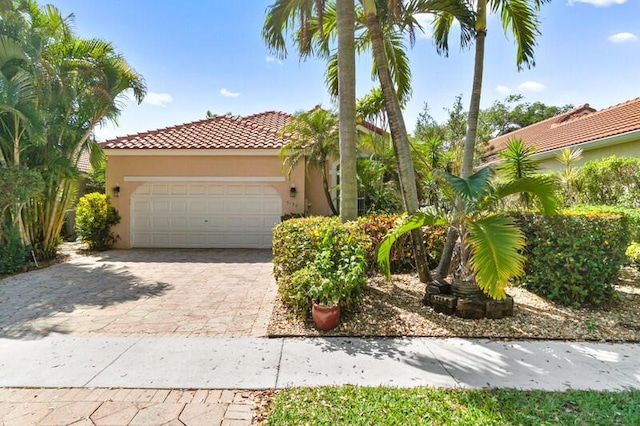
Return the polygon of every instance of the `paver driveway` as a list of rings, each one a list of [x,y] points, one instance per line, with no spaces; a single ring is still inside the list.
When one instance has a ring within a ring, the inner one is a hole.
[[[276,290],[272,275],[271,253],[267,250],[232,249],[206,250],[139,250],[112,250],[92,256],[75,256],[68,262],[39,270],[10,277],[0,281],[0,337],[19,338],[39,337],[53,332],[84,335],[143,335],[203,336],[218,337],[264,336],[273,305]]]

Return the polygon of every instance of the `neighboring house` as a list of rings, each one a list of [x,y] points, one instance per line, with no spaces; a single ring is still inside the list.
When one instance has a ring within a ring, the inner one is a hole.
[[[558,170],[563,166],[554,157],[565,148],[581,148],[583,152],[582,158],[576,165],[589,161],[614,155],[628,157],[640,157],[640,97],[599,111],[592,108],[587,104],[572,110],[540,122],[498,137],[488,142],[488,146],[485,158],[486,163],[490,163],[498,160],[497,153],[504,149],[508,141],[513,138],[522,138],[526,144],[535,148],[534,158],[539,159],[542,170]]]
[[[279,151],[286,141],[278,133],[292,116],[286,113],[271,111],[244,117],[225,115],[105,141],[100,144],[107,156],[106,179],[106,191],[122,219],[113,231],[120,236],[116,248],[149,247],[215,248],[271,248],[272,227],[281,220],[281,216],[292,214],[330,214],[322,189],[320,174],[314,170],[305,171],[304,164],[299,164],[292,172],[290,177],[286,177]],[[327,164],[327,170],[335,169],[333,164]]]

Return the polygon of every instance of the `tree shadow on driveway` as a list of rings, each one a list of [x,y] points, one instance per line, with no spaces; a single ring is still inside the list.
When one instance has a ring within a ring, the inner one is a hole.
[[[101,310],[107,307],[145,298],[160,297],[172,288],[171,284],[145,280],[133,275],[126,269],[107,264],[89,265],[80,263],[64,263],[47,268],[10,277],[0,281],[0,338],[24,339],[44,337],[51,333],[69,333],[73,330],[65,329],[64,322],[69,318],[68,314],[81,309]],[[93,321],[88,314],[85,321]]]

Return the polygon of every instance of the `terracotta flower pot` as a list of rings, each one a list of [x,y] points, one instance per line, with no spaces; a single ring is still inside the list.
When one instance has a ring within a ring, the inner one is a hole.
[[[317,329],[325,331],[331,330],[337,326],[340,316],[340,305],[330,306],[325,306],[319,305],[313,302],[312,309],[312,317],[315,325]]]

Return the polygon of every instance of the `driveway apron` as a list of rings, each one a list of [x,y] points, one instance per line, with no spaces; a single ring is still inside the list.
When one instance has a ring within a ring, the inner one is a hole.
[[[78,335],[115,336],[150,335],[184,337],[256,337],[265,335],[276,292],[272,273],[271,254],[269,250],[233,249],[182,250],[170,249],[111,250],[90,256],[75,256],[67,262],[47,268],[17,275],[0,281],[0,338],[38,338],[54,333]]]

